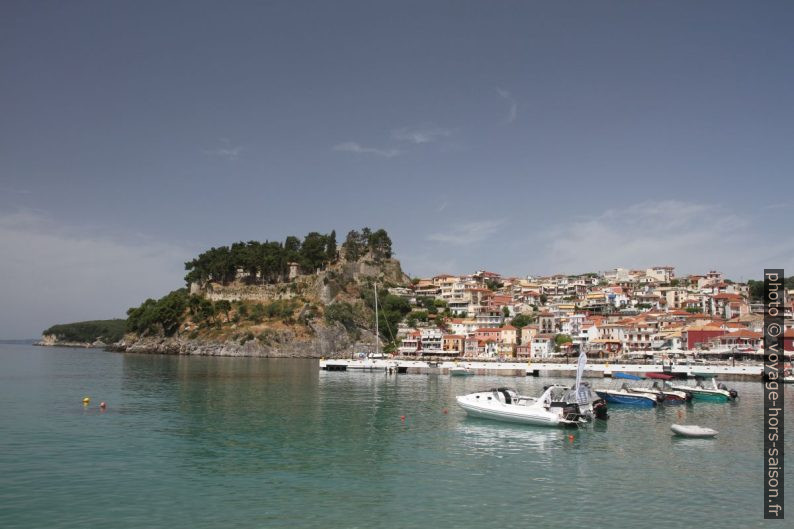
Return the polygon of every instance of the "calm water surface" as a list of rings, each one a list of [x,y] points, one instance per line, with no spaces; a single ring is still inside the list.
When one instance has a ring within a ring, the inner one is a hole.
[[[761,383],[727,383],[740,392],[740,402],[642,410],[612,408],[608,423],[572,432],[467,419],[454,403],[454,395],[499,385],[515,386],[523,393],[538,394],[552,379],[407,375],[319,372],[316,361],[126,355],[90,350],[0,345],[0,522],[1,528],[264,527],[373,528],[430,527],[473,528],[544,527],[791,527],[790,523],[762,521]],[[713,427],[722,432],[716,440],[675,440],[668,429],[681,408],[685,422]],[[785,388],[789,416],[786,449],[794,466],[794,387]],[[85,394],[94,399],[87,409],[80,402]],[[109,408],[102,414],[97,406],[103,399]],[[788,498],[789,518],[794,519],[794,506]]]

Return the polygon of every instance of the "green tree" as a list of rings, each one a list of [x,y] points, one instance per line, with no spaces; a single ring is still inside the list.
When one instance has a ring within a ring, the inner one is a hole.
[[[503,287],[502,283],[494,279],[488,279],[485,283],[486,288],[490,290],[494,291],[498,290]]]
[[[346,302],[338,302],[328,305],[325,309],[325,319],[328,324],[339,323],[350,333],[357,332],[357,328],[355,322],[354,311],[352,305]]]
[[[392,242],[385,230],[379,229],[368,236],[368,245],[373,257],[377,260],[387,258],[391,258],[392,254]]]
[[[326,260],[327,253],[326,246],[326,236],[316,232],[311,232],[305,238],[300,250],[300,261],[301,267],[305,273],[312,273],[316,270],[322,267]]]
[[[157,300],[147,299],[138,307],[130,308],[127,312],[127,329],[138,334],[157,333],[161,332],[168,336],[174,334],[184,319],[185,312],[188,306],[188,297],[186,289],[178,289]]]
[[[249,316],[250,320],[256,324],[260,324],[266,316],[266,310],[265,306],[261,303],[256,303],[253,307]]]
[[[565,343],[568,343],[573,341],[571,337],[569,335],[565,334],[557,334],[554,339],[557,346],[559,346]]]
[[[511,325],[519,329],[523,328],[530,324],[533,320],[532,316],[528,314],[522,313],[515,316],[512,320]]]
[[[284,249],[285,255],[287,262],[300,262],[300,257],[301,245],[300,241],[297,237],[293,236],[288,236],[285,241],[284,245]]]
[[[347,235],[345,240],[344,247],[345,258],[349,261],[357,261],[362,256],[364,249],[360,242],[360,236],[359,232],[355,230],[351,230]]]
[[[749,292],[751,300],[756,301],[763,301],[764,295],[764,281],[749,280],[748,282]]]
[[[229,321],[229,313],[231,310],[231,304],[228,300],[222,299],[224,300],[218,300],[215,304],[217,311],[225,314],[226,320],[228,324]]]
[[[335,230],[332,230],[326,241],[326,259],[328,262],[332,262],[336,261],[337,248],[336,235]]]

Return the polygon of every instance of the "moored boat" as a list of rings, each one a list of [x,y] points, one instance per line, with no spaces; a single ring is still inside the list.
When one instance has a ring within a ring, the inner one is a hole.
[[[671,429],[675,434],[683,437],[700,438],[711,438],[717,435],[718,431],[712,429],[694,425],[671,424]]]
[[[696,386],[680,385],[670,385],[673,390],[683,391],[691,393],[694,399],[699,400],[715,402],[726,402],[734,400],[738,397],[738,392],[733,389],[729,390],[724,384],[718,384],[714,374],[696,374]],[[712,381],[710,385],[706,380]]]
[[[663,396],[636,391],[625,382],[617,389],[612,389],[604,388],[594,390],[597,394],[609,403],[645,407],[655,407],[659,401],[663,400]],[[641,381],[643,379],[637,376],[624,373],[614,373],[613,378]]]
[[[652,407],[656,406],[658,401],[655,397],[648,394],[638,393],[625,389],[620,389],[616,390],[610,389],[596,389],[596,393],[608,403],[645,407]]]
[[[469,416],[531,425],[552,426],[576,426],[587,422],[587,418],[582,414],[578,405],[574,403],[567,403],[552,400],[552,393],[556,387],[552,386],[545,390],[542,396],[536,399],[531,397],[521,396],[513,390],[506,388],[498,388],[456,397],[457,404],[465,410]]]
[[[450,368],[449,371],[450,376],[469,376],[474,375],[474,372],[470,369],[466,367],[462,366],[457,366],[457,365]]]
[[[658,402],[668,405],[672,405],[683,404],[692,400],[692,394],[687,392],[674,390],[665,386],[673,377],[670,375],[662,373],[651,373],[645,373],[645,378],[654,379],[653,384],[649,387],[633,387],[629,390],[636,393],[643,393],[654,396]],[[662,381],[663,386],[660,387],[658,381]]]

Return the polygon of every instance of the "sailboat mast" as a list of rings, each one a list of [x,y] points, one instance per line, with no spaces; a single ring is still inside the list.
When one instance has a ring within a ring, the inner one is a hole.
[[[379,352],[379,345],[378,332],[379,328],[378,313],[378,302],[377,283],[375,283],[375,317],[376,315],[375,321],[376,325],[375,326],[375,338],[376,354],[380,353]]]

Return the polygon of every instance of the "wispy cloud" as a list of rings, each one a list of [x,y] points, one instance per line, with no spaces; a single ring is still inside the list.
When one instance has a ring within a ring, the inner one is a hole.
[[[219,141],[220,145],[218,147],[210,149],[205,149],[204,153],[211,156],[215,156],[227,159],[228,160],[236,160],[243,151],[243,147],[239,145],[233,145],[229,139],[225,138],[220,138]]]
[[[495,219],[491,220],[486,220],[467,222],[458,225],[445,232],[439,232],[428,235],[427,239],[431,241],[455,245],[466,245],[479,242],[498,231],[501,226],[505,224],[505,219]]]
[[[434,127],[420,127],[416,128],[400,128],[392,131],[392,138],[399,141],[403,141],[418,144],[425,144],[432,143],[444,138],[449,137],[453,132],[449,129]]]
[[[33,194],[31,190],[24,188],[19,188],[0,186],[0,192],[11,194],[22,195],[26,195]]]
[[[716,268],[732,275],[748,277],[761,275],[765,264],[778,263],[782,266],[794,266],[794,243],[791,239],[772,242],[769,237],[759,235],[764,232],[754,220],[722,205],[667,200],[663,201],[647,201],[605,211],[597,215],[569,221],[547,230],[540,240],[536,237],[524,244],[535,249],[528,261],[545,272],[572,273],[608,269],[618,266],[629,267],[643,267],[664,264],[675,265],[680,273],[702,272]]]
[[[28,209],[16,209],[12,211],[0,211],[0,245],[4,250],[4,258],[0,260],[0,289],[5,299],[16,300],[12,303],[0,303],[0,338],[33,338],[51,324],[89,319],[123,317],[127,308],[139,304],[148,297],[158,297],[183,284],[183,262],[195,252],[180,245],[161,242],[134,235],[114,236],[97,227],[69,226],[53,219],[42,212]]]
[[[518,106],[517,101],[513,97],[509,91],[496,87],[496,91],[498,95],[509,103],[509,107],[508,114],[505,120],[506,123],[510,123],[514,122],[517,118]]]
[[[387,158],[391,158],[400,155],[401,151],[397,149],[382,149],[364,146],[356,142],[350,141],[335,145],[332,150],[336,151],[353,153],[358,154],[369,154]]]

